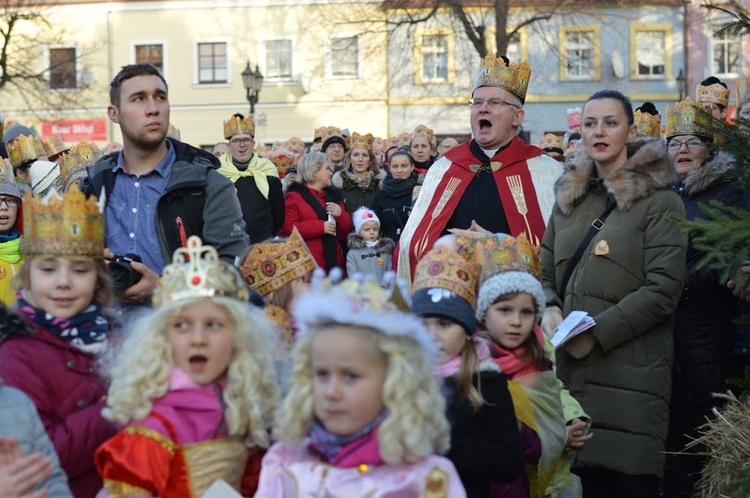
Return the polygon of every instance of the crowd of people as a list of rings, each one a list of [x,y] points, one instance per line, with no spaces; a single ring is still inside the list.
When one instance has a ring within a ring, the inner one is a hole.
[[[386,140],[331,126],[317,128],[311,150],[296,136],[267,150],[256,146],[254,120],[236,113],[223,123],[223,141],[209,152],[182,142],[170,121],[168,84],[156,68],[142,64],[124,66],[111,82],[108,116],[122,131],[122,146],[103,151],[86,141],[67,149],[56,139],[43,144],[31,129],[15,123],[4,131],[0,178],[0,489],[6,498],[200,497],[210,491],[226,496],[290,497],[315,496],[543,498],[548,496],[688,498],[696,493],[704,456],[687,446],[718,402],[711,394],[727,390],[726,380],[750,364],[734,322],[748,289],[702,264],[706,253],[694,246],[679,221],[706,218],[701,206],[713,200],[747,211],[749,196],[732,181],[740,160],[723,151],[711,120],[725,118],[730,92],[716,77],[700,83],[695,95],[667,109],[665,127],[653,103],[635,109],[621,92],[601,89],[568,113],[569,133],[545,135],[537,147],[519,137],[531,67],[488,55],[472,76],[468,142],[447,138],[438,144],[427,125]],[[560,343],[555,332],[573,312],[587,313],[594,325]],[[739,126],[749,115],[750,77],[741,77],[737,97]]]

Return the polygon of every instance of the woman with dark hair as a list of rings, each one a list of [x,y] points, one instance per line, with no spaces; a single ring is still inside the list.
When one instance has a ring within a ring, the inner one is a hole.
[[[583,107],[582,146],[555,185],[556,201],[541,247],[546,305],[542,326],[548,332],[573,310],[586,311],[597,325],[567,342],[557,354],[558,376],[591,417],[594,436],[573,458],[573,471],[581,477],[584,497],[659,497],[660,479],[663,473],[671,388],[672,340],[672,321],[682,287],[686,240],[675,220],[684,218],[684,207],[678,195],[671,189],[675,180],[674,170],[660,139],[637,138],[632,106],[628,98],[616,91],[607,90],[594,93]]]
[[[376,195],[370,207],[377,215],[380,220],[383,237],[389,238],[397,243],[411,211],[413,192],[415,187],[421,183],[420,176],[414,170],[413,159],[407,151],[396,151],[390,157],[388,164],[388,174],[382,183],[381,189]]]

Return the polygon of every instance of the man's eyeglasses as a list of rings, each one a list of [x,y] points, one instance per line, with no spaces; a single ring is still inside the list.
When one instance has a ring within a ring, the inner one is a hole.
[[[687,146],[687,148],[693,150],[698,149],[705,146],[704,142],[699,139],[691,139],[685,142],[681,142],[676,140],[671,140],[668,144],[668,149],[674,151],[680,150],[683,145]]]
[[[254,140],[251,138],[237,138],[231,140],[230,143],[234,145],[246,145],[252,142]]]
[[[483,104],[487,103],[488,107],[492,110],[497,110],[505,106],[510,106],[516,109],[520,109],[520,107],[514,103],[508,102],[498,98],[488,99],[480,99],[472,99],[468,102],[471,108],[476,109],[481,108]]]
[[[15,207],[19,205],[20,201],[20,199],[13,197],[0,197],[0,208],[4,202],[8,207]]]

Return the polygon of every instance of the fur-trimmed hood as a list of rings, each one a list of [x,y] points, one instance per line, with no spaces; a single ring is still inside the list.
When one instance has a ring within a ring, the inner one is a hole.
[[[639,137],[627,145],[628,159],[620,168],[612,172],[601,184],[611,197],[616,201],[618,210],[627,211],[635,201],[649,196],[655,192],[672,186],[676,183],[677,178],[673,165],[666,153],[666,148],[663,140],[655,138],[643,138]],[[600,181],[597,175],[594,162],[588,155],[585,148],[579,148],[570,165],[555,183],[556,204],[565,215],[569,215],[574,207],[596,183]]]
[[[392,239],[382,236],[372,248],[374,251],[388,253],[392,254],[395,248],[395,243]],[[347,244],[350,249],[359,249],[366,248],[367,246],[362,236],[356,233],[349,233],[347,240]]]
[[[696,170],[689,172],[682,181],[681,185],[684,189],[685,195],[694,195],[707,190],[715,185],[729,181],[735,174],[736,162],[733,156],[724,152],[718,152],[715,156]]]

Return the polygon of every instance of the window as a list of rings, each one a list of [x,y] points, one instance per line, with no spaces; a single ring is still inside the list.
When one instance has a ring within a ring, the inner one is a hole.
[[[227,42],[202,42],[197,44],[198,58],[198,83],[203,84],[228,83],[228,67],[227,46]]]
[[[292,40],[275,40],[265,42],[266,54],[266,72],[265,77],[269,79],[286,80],[292,79]]]
[[[521,45],[520,36],[517,31],[508,41],[506,52],[506,56],[511,63],[518,63],[522,61],[521,52]]]
[[[632,79],[655,79],[659,80],[672,79],[672,46],[671,37],[672,25],[667,23],[656,23],[652,24],[632,24],[630,30],[630,74]]]
[[[589,26],[581,25],[575,26],[562,27],[559,34],[560,42],[561,66],[560,65],[561,80],[598,80],[600,76],[600,26]]]
[[[518,63],[528,58],[526,44],[526,28],[522,28],[517,31],[509,38],[504,55],[506,55],[511,63]],[[497,54],[495,39],[496,29],[492,26],[488,27],[486,32],[488,53]]]
[[[414,41],[415,83],[419,84],[432,83],[452,83],[454,76],[454,39],[452,31],[448,29],[439,29],[419,32],[415,32]]]
[[[66,48],[49,48],[49,89],[77,89],[76,48],[64,47]]]
[[[138,44],[134,46],[134,60],[136,64],[150,64],[157,68],[160,73],[164,74],[164,45],[160,43],[155,43],[153,44]]]
[[[712,40],[712,59],[713,57],[712,72],[715,75],[728,76],[735,76],[739,74],[739,64],[740,46],[738,37],[727,34],[718,35],[714,34]]]
[[[330,73],[332,77],[354,79],[358,78],[359,52],[359,42],[357,36],[342,38],[335,38],[331,39],[331,50]]]

